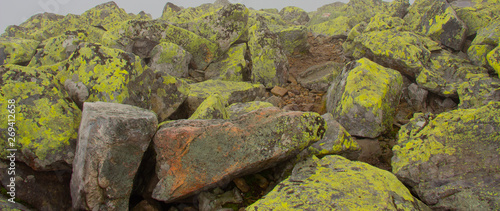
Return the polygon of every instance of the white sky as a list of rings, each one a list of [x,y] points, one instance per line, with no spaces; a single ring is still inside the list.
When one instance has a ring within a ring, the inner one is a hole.
[[[38,13],[49,12],[64,15],[69,13],[76,14],[81,14],[87,10],[95,6],[110,0],[0,0],[0,35],[4,32],[7,26],[12,25],[19,25],[33,15]],[[194,0],[188,1],[184,0],[167,0],[163,1],[153,0],[115,0],[119,7],[123,8],[128,13],[132,13],[136,14],[142,11],[149,13],[156,19],[161,15],[164,5],[169,1],[179,6],[188,7],[194,7],[206,3],[212,3],[216,0]],[[323,5],[335,2],[348,2],[348,0],[228,0],[232,3],[241,3],[247,6],[255,9],[270,8],[276,8],[279,10],[286,6],[296,6],[308,11],[314,11]]]

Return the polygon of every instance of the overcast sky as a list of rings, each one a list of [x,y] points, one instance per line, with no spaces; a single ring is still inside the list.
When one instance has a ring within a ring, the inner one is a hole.
[[[8,25],[19,25],[33,15],[38,13],[49,12],[64,15],[70,13],[78,15],[95,6],[102,3],[108,2],[110,0],[0,0],[0,34],[3,33]],[[149,13],[156,19],[161,15],[164,5],[169,1],[179,6],[188,7],[194,7],[206,3],[212,3],[216,0],[168,0],[164,1],[152,0],[115,0],[119,7],[123,8],[128,13],[132,13],[136,14],[142,11]],[[275,8],[280,9],[286,6],[297,6],[307,11],[314,11],[319,7],[323,5],[339,1],[344,2],[348,2],[348,0],[228,0],[232,3],[241,3],[247,6],[255,9],[270,8]]]

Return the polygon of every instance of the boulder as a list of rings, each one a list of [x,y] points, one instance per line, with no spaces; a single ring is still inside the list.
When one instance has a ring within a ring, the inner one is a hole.
[[[142,11],[137,14],[137,15],[129,13],[130,19],[143,20],[151,20],[153,19],[151,14],[147,13],[143,11]]]
[[[228,81],[249,81],[249,69],[248,65],[249,61],[246,59],[247,45],[244,43],[242,43],[231,47],[224,55],[220,57],[219,61],[217,61],[209,65],[205,72],[205,79],[216,79]]]
[[[412,188],[423,202],[435,209],[450,210],[494,210],[500,207],[499,169],[500,161],[500,123],[499,119],[500,113],[500,102],[490,102],[488,105],[474,109],[459,109],[437,115],[427,114],[415,114],[413,119],[399,131],[399,139],[393,148],[394,156],[392,160],[393,172],[407,185]]]
[[[494,47],[499,45],[500,35],[500,20],[494,20],[487,25],[483,28],[479,29],[476,36],[471,44],[472,45],[487,45],[494,46]]]
[[[310,19],[307,13],[307,12],[300,8],[293,6],[288,6],[283,8],[282,8],[279,14],[282,18],[284,20],[288,22],[289,23],[296,25],[304,25],[308,23]]]
[[[230,119],[236,119],[243,115],[252,111],[257,110],[262,108],[275,107],[273,104],[267,102],[257,101],[250,101],[252,102],[240,103],[234,103],[228,106],[227,109],[228,114]]]
[[[225,192],[218,188],[217,188],[212,191],[213,192],[208,192],[208,191],[200,193],[198,196],[199,206],[199,210],[218,210],[222,209],[222,206],[226,204],[239,204],[243,203],[243,198],[241,192],[237,189],[239,188],[233,188],[233,189],[226,192]]]
[[[500,45],[498,46],[487,54],[487,59],[488,63],[496,72],[499,77],[500,77]]]
[[[39,41],[42,41],[62,32],[57,29],[55,34],[51,33],[47,33],[46,29],[54,27],[54,23],[58,23],[64,16],[51,13],[41,13],[33,16],[18,26],[13,25],[8,27],[2,35],[2,37],[13,37],[27,39],[31,39]]]
[[[245,82],[237,82],[214,80],[210,80],[199,83],[190,84],[190,92],[186,102],[188,106],[188,113],[192,114],[204,100],[214,94],[218,94],[222,97],[222,101],[228,104],[232,104],[238,102],[248,102],[253,101],[264,96],[265,92],[265,88],[261,85],[257,84],[253,84]]]
[[[404,18],[408,12],[408,8],[410,7],[410,3],[409,0],[395,0],[391,2],[389,6],[389,15],[393,17]]]
[[[189,119],[228,119],[229,117],[228,111],[227,111],[226,107],[225,102],[219,94],[214,94],[204,100]]]
[[[403,79],[400,73],[392,69],[383,67],[365,58],[363,58],[347,65],[341,73],[329,88],[327,95],[327,111],[333,114],[334,117],[351,135],[365,137],[374,138],[391,129],[395,113],[395,109],[399,102],[403,83]]]
[[[129,202],[134,178],[142,159],[144,153],[148,147],[156,131],[158,124],[157,116],[153,112],[128,105],[98,102],[94,103],[85,103],[79,133],[77,149],[73,165],[73,173],[71,179],[71,193],[73,209],[96,210],[129,210]]]
[[[246,209],[250,211],[278,209],[288,210],[292,209],[309,210],[420,210],[430,210],[427,206],[414,197],[406,187],[391,173],[377,168],[362,162],[354,162],[339,156],[332,155],[319,159],[314,157],[296,165],[293,170],[291,176],[279,184],[269,193],[264,198],[257,201]]]
[[[162,15],[159,19],[175,24],[180,24],[192,21],[200,17],[216,11],[221,7],[217,7],[213,4],[207,3],[209,4],[202,4],[197,7],[192,7],[186,8],[180,7],[168,1],[164,7]],[[222,6],[223,5],[217,5]]]
[[[266,25],[269,30],[274,33],[276,33],[287,28],[292,27],[292,25],[287,23],[278,13],[268,12],[264,11],[250,10],[248,24],[246,24],[250,27],[251,27],[259,23],[262,24]]]
[[[455,11],[446,0],[427,1],[425,0],[416,0],[410,7],[408,13],[404,18],[408,25],[408,29],[428,37],[438,42],[455,50],[461,50],[467,34],[467,26],[457,15]]]
[[[368,24],[364,30],[364,32],[376,31],[380,31],[393,29],[397,31],[403,31],[405,22],[404,20],[398,17],[394,17],[387,14],[386,14],[380,13],[382,14],[378,14],[371,18],[370,22]]]
[[[309,47],[308,38],[308,31],[306,27],[304,26],[294,26],[292,27],[286,28],[282,30],[277,33],[282,45],[284,51],[286,55],[308,54],[309,50],[310,46]]]
[[[150,67],[153,71],[159,72],[163,72],[172,76],[177,77],[188,77],[188,66],[192,58],[192,55],[181,47],[173,43],[166,42],[162,42],[154,47],[149,54],[149,58],[151,58],[151,62]]]
[[[78,128],[81,116],[81,112],[75,104],[68,99],[68,95],[65,90],[58,86],[52,74],[45,70],[13,65],[0,66],[0,73],[2,76],[0,87],[0,104],[4,109],[0,113],[5,122],[0,125],[0,136],[3,141],[0,145],[2,149],[0,155],[5,158],[9,153],[6,149],[13,148],[19,150],[16,156],[18,160],[25,163],[35,170],[69,170],[73,161]],[[7,130],[9,126],[7,120],[15,118],[15,142],[13,142],[13,146],[9,146]],[[15,105],[15,112],[12,113],[7,110],[8,105]],[[9,118],[8,115],[16,115]]]
[[[492,51],[495,48],[489,45],[472,45],[468,48],[467,53],[467,55],[471,62],[476,65],[488,68],[490,68],[489,64],[486,57],[488,53]]]
[[[250,50],[252,63],[251,80],[254,83],[261,83],[267,88],[271,88],[277,85],[281,85],[286,83],[289,75],[288,68],[288,60],[282,48],[281,42],[276,34],[270,31],[265,24],[266,23],[260,21],[249,29],[249,36],[250,38],[248,44]]]
[[[426,108],[427,106],[427,98],[429,94],[428,90],[425,89],[421,87],[415,83],[411,83],[407,88],[407,93],[403,95],[408,105],[414,108],[414,110],[420,111]]]
[[[63,35],[51,38],[44,41],[40,44],[44,47],[38,51],[31,60],[29,64],[30,67],[35,67],[39,66],[52,65],[63,61],[69,58],[71,54],[75,51],[80,43],[87,41],[87,33],[82,30],[77,31],[68,31]]]
[[[388,13],[393,12],[389,10],[390,3],[380,0],[350,0],[345,6],[344,10],[345,12],[345,16],[350,18],[349,23],[351,27],[356,25],[362,22],[369,22],[372,17],[378,14],[383,13]]]
[[[306,70],[298,75],[297,80],[300,85],[306,88],[313,90],[326,92],[331,83],[333,82],[342,71],[344,64],[330,61],[323,64],[315,65],[310,67]]]
[[[332,36],[341,38],[343,37],[347,37],[348,34],[351,29],[351,28],[349,24],[350,19],[344,16],[340,16],[336,18],[328,21],[313,25],[309,26],[310,31],[316,34],[320,34],[328,36]]]
[[[83,21],[92,26],[101,27],[105,30],[111,30],[116,27],[117,27],[124,21],[130,19],[130,16],[126,13],[124,9],[119,8],[115,2],[112,1],[98,5],[95,7],[86,11],[80,16]]]
[[[479,30],[485,27],[500,16],[500,4],[498,4],[498,1],[493,0],[488,1],[476,0],[464,0],[460,1],[451,2],[451,4],[456,11],[457,16],[467,25],[468,29],[467,36],[475,35]]]
[[[39,44],[39,42],[35,40],[31,40],[19,38],[0,38],[0,65],[9,64],[18,64],[20,65],[28,63],[34,55]]]
[[[161,201],[170,202],[216,185],[223,185],[224,181],[229,182],[233,179],[243,175],[253,173],[273,166],[296,155],[299,151],[323,137],[325,130],[324,120],[317,113],[283,112],[277,108],[264,108],[244,115],[237,119],[231,121],[225,120],[179,120],[162,125],[156,134],[154,140],[154,149],[156,153],[156,174],[158,181],[148,186],[153,188],[152,197]]]
[[[471,77],[466,81],[459,86],[458,93],[460,101],[459,108],[463,109],[476,108],[486,105],[491,101],[500,101],[500,79],[490,77],[486,74],[478,74]]]

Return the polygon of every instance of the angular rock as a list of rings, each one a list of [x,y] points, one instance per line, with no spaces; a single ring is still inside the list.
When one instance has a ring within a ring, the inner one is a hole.
[[[71,193],[73,209],[98,210],[127,210],[129,206],[129,201],[134,178],[144,153],[148,147],[156,131],[158,124],[157,116],[153,112],[128,105],[97,102],[95,103],[85,103],[79,133],[77,149],[73,165],[73,174],[71,180]]]
[[[180,24],[193,21],[193,20],[212,12],[214,12],[220,7],[216,7],[212,4],[203,4],[197,7],[192,7],[186,8],[180,7],[170,2],[168,2],[164,7],[162,15],[160,18],[162,20],[168,21],[169,23]]]
[[[36,54],[31,60],[29,66],[33,67],[49,65],[53,65],[57,63],[61,62],[69,58],[72,53],[76,50],[79,44],[87,40],[87,33],[84,31],[67,31],[65,34],[60,36],[51,38],[42,42],[41,45],[44,45],[43,49],[38,50]]]
[[[475,34],[481,29],[485,27],[493,20],[497,19],[500,15],[500,4],[498,4],[498,1],[492,1],[471,0],[450,2],[456,11],[458,17],[467,25],[468,29],[467,36],[470,36]],[[462,5],[458,5],[458,3],[462,3]]]
[[[220,59],[220,61],[215,62],[209,65],[205,72],[205,79],[217,79],[229,81],[249,81],[249,70],[248,65],[249,61],[246,60],[247,44],[243,43],[231,47]]]
[[[101,4],[93,8],[88,10],[81,15],[81,18],[91,26],[96,26],[104,28],[104,30],[111,30],[116,27],[120,25],[124,21],[130,19],[129,15],[114,2],[111,1],[106,3]]]
[[[50,28],[53,24],[64,18],[64,16],[51,13],[41,13],[33,16],[18,26],[10,26],[6,29],[4,34],[2,34],[2,37],[14,37],[27,39],[31,39],[41,41],[53,36],[50,35],[46,36],[44,29]],[[59,30],[58,33],[62,33]]]
[[[467,26],[457,15],[455,11],[446,0],[427,1],[425,0],[416,0],[410,7],[408,13],[404,18],[408,25],[410,30],[429,37],[435,41],[438,41],[442,44],[456,50],[461,50],[467,34]]]
[[[279,86],[275,86],[272,90],[271,88],[271,93],[277,96],[283,97],[283,96],[287,94],[289,90],[285,88],[283,88]]]
[[[405,97],[408,104],[410,106],[414,108],[418,111],[419,110],[425,109],[427,106],[426,102],[427,100],[428,92],[427,90],[420,87],[417,84],[413,83],[408,86],[407,90],[407,94]]]
[[[253,101],[258,98],[262,98],[265,93],[265,89],[262,85],[243,82],[235,82],[215,80],[210,80],[199,83],[190,84],[190,92],[186,102],[188,106],[188,113],[192,114],[205,99],[214,94],[219,94],[222,98],[223,102],[227,102],[227,104],[232,104],[238,102],[248,102]]]
[[[486,55],[494,49],[495,48],[489,45],[472,45],[468,48],[467,53],[468,57],[471,61],[474,64],[480,66],[486,67],[490,67],[486,57],[488,56]]]
[[[151,59],[151,64],[150,66],[153,71],[162,72],[171,75],[175,77],[188,77],[188,66],[192,58],[192,55],[181,47],[173,43],[163,42],[154,47],[151,51],[149,55]]]
[[[299,84],[306,88],[313,90],[322,91],[326,92],[331,83],[333,82],[342,71],[344,64],[335,62],[325,62],[327,63],[312,66],[297,76],[297,80]]]
[[[0,65],[9,64],[22,64],[26,63],[30,61],[34,55],[39,44],[39,42],[35,40],[31,40],[16,38],[0,38]]]
[[[269,193],[264,197],[245,209],[250,211],[265,210],[269,210],[279,207],[287,210],[291,209],[310,210],[425,210],[430,210],[427,206],[411,195],[410,191],[391,173],[377,168],[362,162],[353,162],[339,156],[327,156],[321,159],[318,159],[314,157],[301,163],[294,167],[291,176],[279,184]]]
[[[488,63],[496,72],[499,76],[500,78],[500,45],[498,46],[487,54],[487,59]]]
[[[306,27],[302,26],[294,26],[282,30],[277,33],[282,45],[283,49],[287,55],[305,54],[309,52],[309,48],[310,48],[308,41],[307,42],[308,36],[308,31]]]
[[[320,7],[315,11],[309,13],[310,21],[308,22],[308,26],[310,26],[324,22],[335,19],[336,18],[340,16],[344,16],[346,14],[345,13],[342,8],[345,8],[346,3],[340,2],[334,2],[336,3],[327,4]]]
[[[250,10],[249,18],[247,26],[251,27],[259,23],[262,24],[266,25],[269,30],[274,33],[276,33],[287,28],[291,27],[291,25],[281,18],[281,16],[276,12],[277,13],[262,11]]]
[[[469,78],[469,80],[463,83],[459,86],[458,93],[460,101],[459,108],[463,109],[476,108],[486,105],[491,101],[500,101],[499,95],[500,91],[500,79],[496,78],[492,78],[485,74],[478,74],[473,77]]]
[[[340,16],[335,19],[329,20],[329,21],[309,26],[310,31],[314,32],[312,33],[320,34],[328,36],[341,37],[347,37],[348,34],[351,29],[350,25],[349,24],[350,19],[344,16]]]
[[[249,35],[250,39],[248,43],[251,55],[252,62],[251,81],[254,83],[262,83],[266,88],[270,88],[279,85],[285,84],[288,78],[289,73],[288,70],[288,60],[282,48],[281,43],[276,34],[270,31],[264,23],[258,20],[258,24],[253,25],[249,30]]]
[[[393,147],[394,155],[392,159],[393,172],[407,185],[413,188],[423,202],[436,209],[451,210],[493,210],[500,207],[499,165],[500,159],[499,151],[500,147],[500,102],[490,102],[488,105],[474,109],[460,109],[435,115],[429,114],[416,114],[410,123],[401,128],[397,145]]]
[[[83,108],[83,103],[88,99],[89,95],[88,88],[81,82],[76,83],[71,80],[66,80],[64,84],[64,87],[66,91],[67,91],[70,98],[80,109],[81,111]]]
[[[393,17],[387,14],[378,14],[371,18],[371,19],[369,23],[366,27],[364,31],[365,32],[376,31],[380,31],[393,29],[397,31],[403,31],[404,25],[405,24],[404,20],[398,17]]]
[[[19,150],[16,156],[18,160],[25,163],[35,170],[69,170],[73,161],[78,128],[81,116],[81,112],[75,104],[69,100],[68,94],[56,83],[52,74],[45,70],[13,65],[0,66],[0,73],[3,77],[0,81],[0,104],[4,109],[0,113],[0,117],[6,120],[0,126],[0,138],[5,141],[0,142],[1,150],[0,155],[5,158],[9,152],[5,149],[16,148]],[[15,124],[16,132],[14,146],[9,147],[8,136],[7,130],[9,126],[7,120],[15,118]],[[6,109],[8,105],[15,105],[15,112],[11,113]],[[9,114],[15,116],[8,118]]]
[[[282,9],[279,13],[282,18],[286,21],[292,24],[297,25],[304,25],[308,23],[310,19],[307,13],[307,12],[300,8],[293,6],[289,6],[282,8]]]
[[[161,126],[154,139],[154,147],[157,157],[156,174],[159,181],[149,186],[155,188],[152,192],[152,197],[158,200],[168,202],[173,201],[179,198],[188,196],[198,191],[212,187],[225,181],[229,181],[242,175],[252,173],[272,166],[295,155],[310,144],[322,138],[325,131],[325,122],[317,113],[290,112],[284,113],[277,108],[265,108],[244,115],[238,119],[230,121],[224,120],[179,120]]]
[[[267,102],[255,101],[251,101],[253,102],[240,103],[236,103],[232,104],[227,107],[228,114],[230,119],[235,119],[241,116],[242,115],[262,108],[275,107],[273,104]]]
[[[471,44],[472,45],[485,45],[498,46],[498,45],[500,41],[500,20],[495,20],[483,28],[479,29],[476,36]]]
[[[410,3],[409,0],[396,0],[392,1],[389,7],[389,11],[390,11],[389,15],[394,17],[403,18],[405,17],[408,12],[408,8],[410,7]]]
[[[399,102],[403,83],[403,79],[400,73],[394,70],[383,67],[365,58],[363,58],[347,65],[341,74],[330,87],[327,94],[327,111],[333,114],[334,118],[352,135],[373,138],[392,128],[393,120],[395,109]]]
[[[214,94],[204,100],[189,119],[228,119],[229,115],[227,110],[225,106],[225,102],[219,94]]]
[[[222,209],[222,206],[229,203],[235,204],[239,204],[243,203],[243,200],[242,195],[238,189],[236,188],[232,188],[234,189],[226,192],[224,192],[219,189],[214,189],[213,193],[206,191],[208,192],[203,192],[198,195],[199,205],[200,210],[218,210]]]
[[[362,22],[369,22],[371,18],[377,14],[390,12],[389,7],[391,3],[380,0],[350,0],[346,5],[344,9],[346,15],[345,16],[350,18],[349,25],[354,26]]]

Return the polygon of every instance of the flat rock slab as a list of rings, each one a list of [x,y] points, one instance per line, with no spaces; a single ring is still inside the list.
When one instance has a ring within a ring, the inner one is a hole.
[[[73,174],[71,180],[71,192],[74,210],[127,210],[129,206],[129,200],[135,175],[142,159],[144,153],[148,147],[156,131],[158,124],[157,115],[150,111],[129,105],[98,102],[94,103],[85,103],[79,133],[77,149],[73,165]]]
[[[152,191],[152,197],[160,201],[169,202],[195,193],[233,179],[241,175],[259,171],[265,169],[294,156],[303,149],[322,138],[325,132],[325,122],[318,113],[289,112],[283,112],[279,109],[272,107],[257,110],[244,115],[234,121],[222,120],[179,120],[161,126],[154,138],[154,149],[156,153],[156,175],[159,180],[156,184],[150,184],[149,187],[155,187]]]

